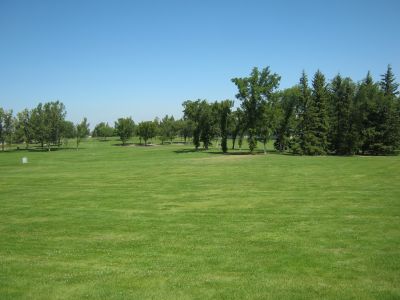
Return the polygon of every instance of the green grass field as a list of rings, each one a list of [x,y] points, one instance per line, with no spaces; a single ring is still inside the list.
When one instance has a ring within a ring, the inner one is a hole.
[[[400,157],[304,157],[272,154],[262,155],[224,155],[213,152],[193,152],[190,145],[173,145],[146,147],[115,147],[116,141],[102,142],[93,140],[82,143],[80,151],[70,149],[51,152],[37,152],[17,151],[0,154],[0,299],[78,299],[82,298],[123,299],[400,299]],[[26,155],[30,162],[23,166],[20,159]]]

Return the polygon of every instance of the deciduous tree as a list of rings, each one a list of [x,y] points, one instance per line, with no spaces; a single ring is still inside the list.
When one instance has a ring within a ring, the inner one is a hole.
[[[134,122],[131,117],[127,117],[129,118],[119,118],[117,122],[115,122],[115,130],[117,135],[119,136],[122,142],[124,146],[128,140],[133,136],[134,132],[135,126]]]
[[[238,93],[236,96],[241,102],[241,106],[245,116],[245,125],[248,136],[248,143],[251,152],[257,147],[257,135],[261,130],[264,108],[265,103],[269,101],[275,89],[278,88],[281,77],[275,73],[272,74],[268,66],[260,71],[254,67],[249,77],[237,78],[233,78],[232,81],[238,88]]]

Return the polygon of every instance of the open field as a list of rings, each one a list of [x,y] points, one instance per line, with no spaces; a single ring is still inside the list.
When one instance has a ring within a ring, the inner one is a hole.
[[[152,147],[117,147],[115,141],[103,142],[92,140],[81,144],[82,149],[47,152],[33,152],[17,151],[0,154],[0,299],[67,299],[92,298],[115,299],[133,298],[140,299],[309,299],[313,298],[336,299],[400,299],[400,157],[301,157],[286,155],[224,155],[211,152],[193,152],[190,145],[171,145]],[[21,165],[21,156],[29,157],[29,164]]]

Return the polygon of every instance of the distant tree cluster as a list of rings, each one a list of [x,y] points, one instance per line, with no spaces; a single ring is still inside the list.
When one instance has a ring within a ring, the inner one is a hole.
[[[197,150],[202,143],[204,148],[207,150],[212,143],[213,139],[215,139],[217,143],[221,143],[221,148],[223,152],[227,152],[228,149],[227,144],[229,129],[229,119],[231,114],[231,110],[233,106],[233,101],[229,100],[225,100],[220,102],[209,103],[205,100],[199,100],[194,101],[188,100],[183,103],[184,110],[184,116],[183,121],[190,125],[192,132],[193,142]]]
[[[127,118],[121,118],[116,122],[113,131],[120,139],[124,146],[128,140],[134,136],[138,136],[141,144],[143,140],[145,146],[148,145],[148,141],[156,137],[158,137],[163,145],[166,142],[173,143],[175,138],[180,137],[185,144],[191,136],[192,130],[191,124],[183,119],[175,120],[173,116],[166,115],[161,121],[157,118],[153,121],[143,121],[136,125],[131,117]],[[98,126],[105,123],[101,123],[95,127],[95,131]],[[95,136],[102,136],[98,134]]]
[[[24,143],[27,149],[31,143],[38,143],[42,149],[46,147],[49,151],[54,146],[59,147],[65,141],[63,139],[76,138],[78,147],[81,138],[86,137],[89,133],[89,125],[85,118],[82,123],[75,125],[72,122],[65,120],[66,112],[64,104],[59,101],[54,102],[40,103],[35,108],[30,110],[26,109],[20,112],[14,117],[12,110],[5,110],[0,107],[0,141],[4,152],[6,144],[9,149],[13,143],[18,144]]]

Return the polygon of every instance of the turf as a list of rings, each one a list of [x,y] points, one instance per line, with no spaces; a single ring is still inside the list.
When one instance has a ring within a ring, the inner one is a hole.
[[[220,155],[213,150],[206,152],[192,152],[190,146],[174,145],[147,147],[115,147],[115,141],[105,142],[92,140],[82,144],[82,149],[47,152],[14,151],[0,155],[0,299],[78,299],[82,298],[121,299],[310,299],[399,299],[400,292],[400,157],[304,157],[272,154],[264,155],[242,155],[240,151],[231,155]],[[29,164],[21,164],[21,156],[28,156]]]

